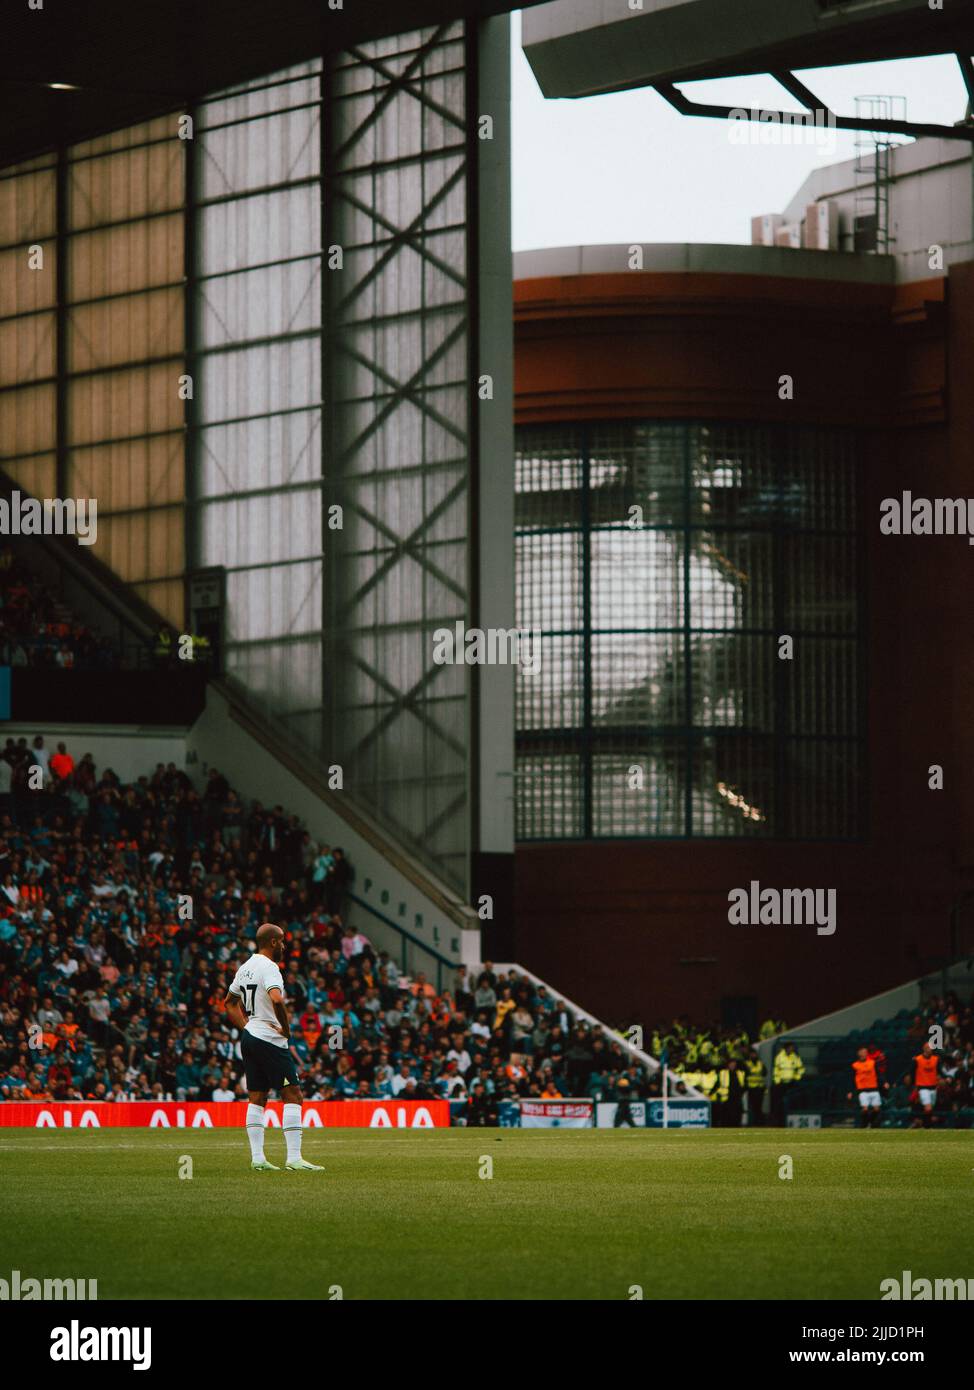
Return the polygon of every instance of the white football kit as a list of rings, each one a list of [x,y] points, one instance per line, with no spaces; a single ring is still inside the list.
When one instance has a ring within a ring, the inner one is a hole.
[[[275,988],[284,993],[283,979],[279,967],[267,957],[258,953],[251,956],[238,970],[230,986],[230,992],[241,997],[244,1011],[248,1019],[245,1030],[256,1038],[283,1048],[288,1048],[288,1041],[282,1036],[273,1005],[268,996],[268,991]]]

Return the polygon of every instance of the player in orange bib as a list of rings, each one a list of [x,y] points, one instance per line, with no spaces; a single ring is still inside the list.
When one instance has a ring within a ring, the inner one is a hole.
[[[928,1041],[913,1059],[915,1066],[914,1082],[918,1090],[919,1099],[922,1110],[922,1127],[931,1127],[933,1122],[933,1114],[936,1104],[939,1081],[939,1058],[933,1051]]]
[[[870,1057],[867,1049],[864,1045],[858,1049],[857,1059],[852,1063],[855,1087],[858,1097],[863,1127],[879,1127],[881,1111],[881,1102],[880,1087],[877,1075],[877,1063],[875,1057]],[[849,1092],[847,1098],[851,1101],[853,1092]],[[884,1082],[884,1089],[888,1089],[888,1084]]]

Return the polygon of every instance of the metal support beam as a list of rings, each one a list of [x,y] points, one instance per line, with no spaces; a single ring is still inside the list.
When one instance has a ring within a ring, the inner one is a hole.
[[[826,118],[830,126],[841,130],[860,131],[873,131],[891,134],[965,140],[974,144],[974,124],[955,125],[947,126],[935,123],[923,123],[877,118],[863,118],[840,116],[829,113]],[[654,83],[657,92],[682,115],[728,120],[733,116],[739,120],[741,110],[745,113],[743,119],[750,119],[749,110],[760,111],[762,115],[784,124],[806,125],[808,112],[784,112],[761,106],[752,108],[698,103],[689,98],[671,82]],[[773,74],[783,85],[787,85],[784,79],[791,78],[793,94],[804,93],[799,100],[814,99],[809,91],[788,73]],[[825,107],[811,108],[826,111]]]
[[[463,60],[468,51],[462,26],[450,24],[400,37],[398,55],[383,45],[359,44],[325,65],[323,166],[324,244],[343,247],[344,266],[323,278],[323,393],[327,415],[324,463],[330,501],[341,501],[344,527],[324,534],[328,561],[323,604],[324,725],[329,757],[343,766],[346,791],[461,892],[467,888],[469,782],[465,730],[469,699],[454,666],[432,664],[433,629],[470,619],[467,518],[471,405],[468,396],[471,285],[467,246],[473,201],[469,104],[473,79]]]
[[[770,75],[786,90],[806,107],[810,111],[824,111],[830,122],[834,117],[834,113],[812,93],[810,89],[791,72],[787,70],[775,70]]]
[[[184,458],[184,571],[187,576],[201,564],[199,537],[201,521],[199,510],[200,478],[200,415],[197,398],[201,387],[198,347],[198,258],[199,233],[197,208],[198,192],[197,126],[199,109],[187,101],[183,110],[192,122],[192,137],[184,142],[184,187],[185,205],[183,213],[185,294],[184,299],[184,336],[185,370],[193,382],[191,397],[184,402],[185,453]],[[190,631],[190,587],[188,577],[184,584],[184,614],[185,630]]]

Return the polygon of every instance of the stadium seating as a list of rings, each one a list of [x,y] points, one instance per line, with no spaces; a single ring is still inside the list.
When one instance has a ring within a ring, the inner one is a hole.
[[[496,1124],[501,1101],[554,1094],[607,1100],[657,1095],[660,1081],[537,982],[510,969],[467,976],[461,969],[440,993],[422,977],[408,978],[394,959],[345,923],[344,908],[354,872],[341,853],[315,844],[293,815],[253,803],[247,809],[215,769],[201,795],[172,763],[126,786],[88,759],[50,757],[44,790],[27,790],[25,770],[38,753],[21,738],[0,755],[11,766],[13,793],[0,799],[0,1099],[228,1099],[245,1095],[238,1040],[223,1015],[222,1002],[237,962],[250,951],[256,928],[265,918],[281,922],[290,932],[286,986],[292,1009],[292,1042],[309,1099],[447,1098],[459,1123]],[[818,1112],[826,1124],[854,1122],[848,1099],[850,1060],[863,1042],[880,1046],[893,1088],[883,1113],[885,1125],[911,1124],[916,1106],[901,1081],[931,1022],[943,1024],[956,1072],[942,1089],[937,1123],[968,1128],[973,1118],[974,1034],[970,1009],[951,998],[930,1001],[921,1018],[906,1011],[843,1037],[815,1039],[815,1061],[786,1097],[789,1113]],[[701,1029],[682,1019],[655,1029],[646,1049],[690,1080],[701,1068],[746,1055],[750,1040],[741,1029]],[[180,894],[193,899],[193,918],[180,916]]]
[[[57,594],[15,558],[11,549],[0,550],[0,664],[16,667],[33,667],[67,669],[112,669],[118,665],[118,657],[110,643],[98,637],[73,614]]]
[[[464,971],[440,994],[420,975],[407,979],[390,956],[344,923],[345,898],[354,873],[340,851],[318,845],[283,808],[245,807],[215,768],[202,795],[172,763],[127,785],[83,759],[65,777],[49,776],[43,791],[19,791],[0,820],[0,1099],[230,1099],[245,1096],[238,1039],[222,1012],[227,986],[263,919],[278,920],[290,934],[285,976],[292,1017],[292,1043],[309,1100],[366,1097],[448,1098],[460,1122],[495,1124],[500,1100],[553,1093],[608,1099],[654,1094],[658,1086],[625,1052],[528,977],[488,968],[468,982]],[[33,751],[10,740],[4,756],[20,772]],[[192,900],[192,919],[185,918],[185,897]]]

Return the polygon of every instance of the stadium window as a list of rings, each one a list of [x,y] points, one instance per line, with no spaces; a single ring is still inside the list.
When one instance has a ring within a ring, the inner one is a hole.
[[[854,443],[848,434],[833,430],[642,421],[521,428],[517,444],[516,517],[518,625],[542,632],[542,665],[537,677],[519,672],[517,694],[517,836],[519,840],[620,837],[713,837],[851,839],[861,834],[862,705]],[[791,635],[801,659],[779,660],[778,637]]]

